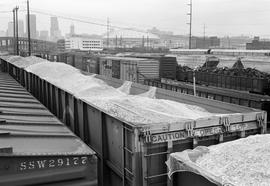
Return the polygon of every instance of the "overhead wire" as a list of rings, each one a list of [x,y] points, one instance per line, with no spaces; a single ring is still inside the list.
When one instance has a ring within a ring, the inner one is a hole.
[[[70,20],[83,23],[99,26],[105,27],[109,26],[105,23],[99,23],[91,21],[88,21],[76,18],[65,16],[55,14],[47,13],[45,12],[32,9],[31,8],[31,12],[34,12],[40,14],[51,16],[57,17],[63,19]],[[141,30],[134,28],[132,28],[122,27],[114,25],[109,25],[111,29],[112,28],[123,30],[128,30],[138,32],[145,33],[149,33],[146,31]]]
[[[13,11],[0,11],[0,13],[11,13]]]
[[[145,28],[149,28],[150,29],[156,26],[153,25],[139,24],[123,22],[121,21],[122,22],[117,21],[113,21],[114,23],[115,24],[110,26],[116,28],[120,29],[129,30],[139,31],[141,32],[148,33],[148,31],[145,31]],[[58,16],[67,17],[75,19],[84,20],[96,20],[94,21],[90,21],[95,23],[100,22],[97,24],[105,24],[107,21],[107,19],[95,18],[87,16],[88,17],[84,16],[76,15],[72,14],[66,15],[60,12],[51,12],[50,14],[48,10],[44,10],[37,8],[31,8],[31,10],[32,10],[45,13],[48,14],[56,15]],[[167,28],[160,28],[164,30],[170,30]]]

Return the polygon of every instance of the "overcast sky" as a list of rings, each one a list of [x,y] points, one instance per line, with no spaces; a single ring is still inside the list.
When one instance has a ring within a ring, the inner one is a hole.
[[[189,20],[187,14],[189,10],[188,4],[190,0],[30,0],[30,10],[44,12],[57,15],[64,17],[79,19],[90,22],[102,23],[106,24],[107,17],[109,17],[111,24],[123,27],[133,27],[146,30],[154,26],[162,30],[172,31],[176,34],[180,34],[184,35],[188,34],[189,29],[187,24]],[[234,35],[246,35],[250,36],[259,35],[262,37],[270,38],[270,0],[193,0],[193,35],[202,36],[204,23],[206,27],[206,35],[216,35],[221,36]],[[98,26],[59,18],[59,22],[62,33],[68,33],[70,24],[74,23],[76,33],[102,34],[106,31],[106,27]],[[25,21],[25,16],[26,0],[0,0],[0,12],[10,10],[17,4],[20,8],[19,17]],[[49,30],[50,24],[50,15],[42,15],[33,11],[37,16],[37,30]],[[7,22],[12,20],[12,13],[0,13],[0,30],[7,30]]]

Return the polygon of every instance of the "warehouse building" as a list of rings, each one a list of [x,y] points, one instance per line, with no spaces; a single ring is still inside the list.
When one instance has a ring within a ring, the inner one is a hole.
[[[269,50],[270,48],[270,41],[260,41],[260,38],[258,37],[254,37],[254,38],[251,43],[246,43],[246,49],[249,50]]]

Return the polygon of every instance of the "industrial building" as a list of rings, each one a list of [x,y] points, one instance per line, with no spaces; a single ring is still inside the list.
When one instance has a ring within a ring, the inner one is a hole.
[[[57,47],[56,44],[57,43],[45,41],[35,39],[31,39],[31,47],[32,53],[39,53],[43,51],[55,51]],[[12,37],[0,37],[0,50],[3,51],[7,51],[11,53],[15,52],[14,51],[14,38]],[[28,52],[28,38],[20,37],[19,38],[18,42],[19,44],[19,51],[21,55],[23,55]]]
[[[255,38],[251,41],[253,42],[247,43],[246,44],[246,49],[249,50],[269,50],[270,48],[270,41],[260,41],[260,38],[258,37],[253,37]]]
[[[89,37],[78,35],[74,35],[70,37],[65,39],[65,49],[68,50],[73,50],[90,51],[99,51],[103,50],[103,40],[99,38],[93,37]]]
[[[199,49],[217,48],[220,46],[220,39],[218,37],[214,36],[215,37],[192,37],[191,43],[192,47],[192,48]]]
[[[154,48],[158,48],[160,45],[160,39],[157,35],[140,31],[130,30],[111,30],[108,35],[104,35],[103,40],[104,38],[104,44],[106,44],[106,47],[111,48],[132,48],[141,47]]]
[[[65,39],[61,39],[57,41],[57,50],[60,52],[64,52],[65,50]]]

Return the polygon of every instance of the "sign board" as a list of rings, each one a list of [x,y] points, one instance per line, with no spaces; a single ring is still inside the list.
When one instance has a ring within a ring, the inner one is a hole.
[[[188,131],[184,130],[174,132],[166,133],[153,134],[147,133],[147,135],[145,135],[145,142],[148,143],[161,143],[170,141],[174,141],[181,140],[185,139],[189,137],[193,138],[196,137],[200,137],[211,136],[226,133],[226,132],[225,128],[222,126],[217,126],[213,127],[201,128],[192,130],[192,131],[191,135],[188,135]],[[236,132],[248,130],[249,128],[253,128],[251,126],[249,127],[247,123],[240,123],[238,124],[230,125],[229,127],[229,131],[226,131],[229,132]]]

